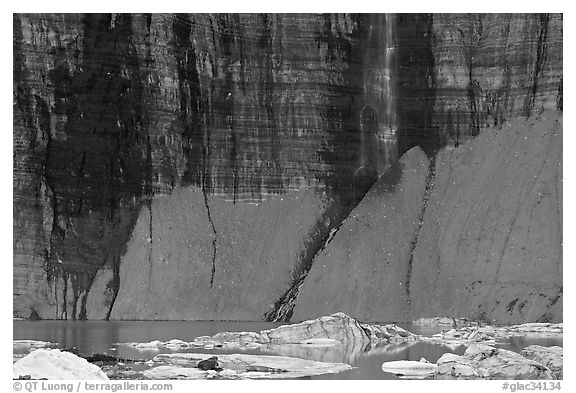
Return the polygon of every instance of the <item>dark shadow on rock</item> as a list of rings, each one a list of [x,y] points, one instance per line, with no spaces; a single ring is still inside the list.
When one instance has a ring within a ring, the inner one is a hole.
[[[196,367],[204,371],[213,370],[218,371],[222,371],[222,370],[221,366],[220,368],[218,362],[218,357],[214,356],[211,357],[205,360],[200,361]]]
[[[138,362],[143,362],[146,360],[138,359],[131,359],[112,356],[112,355],[96,353],[91,355],[85,355],[81,353],[76,347],[71,347],[62,350],[62,352],[68,352],[73,354],[86,360],[90,363],[109,364],[116,364],[119,362],[129,362],[133,363]]]

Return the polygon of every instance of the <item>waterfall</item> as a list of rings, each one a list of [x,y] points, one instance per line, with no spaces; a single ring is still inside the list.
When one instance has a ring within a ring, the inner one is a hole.
[[[397,140],[396,136],[397,126],[396,107],[395,103],[396,97],[396,63],[395,54],[396,50],[395,43],[395,15],[386,13],[385,16],[385,23],[384,46],[385,50],[384,57],[384,77],[383,81],[385,122],[380,138],[383,142],[385,161],[385,168],[397,160]]]
[[[392,14],[373,14],[368,23],[369,28],[364,43],[363,65],[362,106],[360,110],[360,140],[358,169],[355,175],[366,174],[372,172],[381,174],[398,159],[397,137],[396,90],[397,71],[396,50],[396,16]]]
[[[384,68],[385,76],[384,80],[385,102],[385,106],[386,120],[387,124],[385,130],[385,140],[395,136],[396,129],[395,86],[395,75],[393,75],[394,67],[395,46],[394,45],[394,32],[395,16],[391,14],[386,14],[385,19],[385,46]]]

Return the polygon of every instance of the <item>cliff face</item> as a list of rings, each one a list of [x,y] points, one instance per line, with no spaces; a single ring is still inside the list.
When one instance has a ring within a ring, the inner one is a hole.
[[[44,318],[175,317],[179,312],[191,318],[287,318],[318,252],[383,171],[408,149],[419,144],[430,155],[446,144],[458,144],[487,125],[562,105],[562,19],[560,15],[248,15],[175,15],[160,14],[14,15],[14,308],[17,315],[27,317],[34,313]],[[243,269],[255,263],[271,283],[257,295],[258,305],[234,313],[230,310],[242,303],[255,283],[244,276]],[[256,257],[262,233],[254,229],[236,239],[242,228],[258,225],[292,239]],[[160,294],[161,280],[179,279],[179,287],[170,295],[181,299],[192,294],[198,301],[198,308],[186,301],[171,308],[151,294]],[[239,274],[241,281],[217,274],[220,265],[233,275]],[[146,281],[143,273],[148,270],[150,291],[135,290]],[[154,307],[129,307],[135,297]],[[297,212],[294,200],[303,201],[305,214]],[[236,294],[235,301],[221,294],[227,290]],[[164,260],[167,266],[149,265]]]
[[[545,109],[562,109],[562,42],[563,26],[561,14],[435,14],[431,30],[433,41],[435,101],[432,126],[443,139],[457,146],[472,136],[478,135],[484,127],[500,125],[504,120],[536,114]]]
[[[420,215],[429,173],[429,161],[424,152],[418,146],[403,155],[376,183],[333,235],[324,249],[316,257],[310,271],[299,292],[292,318],[294,320],[302,320],[340,311],[350,315],[374,321],[404,321],[409,319],[409,290],[407,279],[410,275],[408,260],[416,241],[415,236],[421,219]]]
[[[446,148],[440,151],[429,168],[413,149],[401,157],[396,186],[381,193],[394,172],[394,166],[382,176],[346,220],[323,252],[318,255],[297,299],[293,319],[304,320],[338,310],[366,318],[400,321],[442,315],[503,323],[562,321],[562,121],[557,111],[546,111],[537,117],[516,120],[483,130],[478,137],[456,148]]]
[[[478,137],[457,149],[441,151],[436,160],[434,183],[413,257],[411,286],[414,290],[411,297],[412,313],[415,318],[442,314],[509,323],[520,321],[562,321],[562,122],[556,112],[543,112],[539,117],[505,123],[502,127],[484,130]]]
[[[137,222],[120,265],[120,289],[111,314],[112,319],[136,319],[259,320],[288,286],[301,258],[300,250],[304,249],[309,238],[314,238],[314,231],[328,200],[323,199],[312,190],[271,197],[258,206],[240,202],[235,205],[212,196],[205,201],[201,191],[192,187],[177,189],[171,196],[155,198],[150,210],[143,209]]]
[[[217,195],[229,201],[259,201],[271,194],[281,194],[312,185],[327,185],[334,198],[352,205],[396,154],[388,108],[391,95],[384,94],[391,72],[385,58],[386,16],[244,15],[91,15],[14,15],[14,229],[15,302],[22,314],[51,305],[42,315],[60,318],[86,317],[85,299],[100,268],[115,272],[105,289],[110,306],[118,291],[119,264],[140,209],[150,207],[154,195],[169,194],[175,187],[197,186],[206,195]]]

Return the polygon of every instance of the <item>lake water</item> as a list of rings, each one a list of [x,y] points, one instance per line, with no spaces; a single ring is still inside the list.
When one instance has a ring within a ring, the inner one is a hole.
[[[76,347],[83,354],[102,353],[133,359],[150,359],[160,353],[174,353],[174,350],[164,349],[152,351],[140,351],[117,343],[138,342],[165,341],[175,338],[191,342],[195,337],[214,334],[225,331],[257,331],[279,327],[280,323],[259,322],[196,321],[13,321],[13,340],[30,339],[57,343],[59,348]],[[236,351],[240,353],[290,356],[320,361],[348,363],[355,368],[341,373],[311,377],[307,379],[397,379],[394,375],[382,371],[381,366],[383,362],[397,360],[419,360],[423,357],[433,363],[445,353],[450,352],[461,355],[465,350],[465,345],[456,348],[419,342],[414,344],[395,344],[381,345],[362,352],[354,353],[345,353],[340,347],[306,348],[299,346],[283,346],[279,349],[264,352],[257,349]],[[518,352],[527,345],[562,346],[562,338],[544,338],[530,339],[515,337],[499,344],[499,347],[513,350]],[[437,333],[439,329],[402,325],[406,329],[418,334],[429,335]],[[215,348],[210,350],[194,349],[180,351],[187,352],[221,354],[233,352]],[[28,352],[15,349],[15,354]]]

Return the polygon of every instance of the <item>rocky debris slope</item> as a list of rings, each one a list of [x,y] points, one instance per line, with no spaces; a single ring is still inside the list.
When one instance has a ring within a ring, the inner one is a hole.
[[[529,379],[533,380],[548,379],[554,379],[551,371],[545,366],[535,361],[528,359],[517,353],[503,349],[499,349],[489,346],[481,344],[474,344],[469,347],[461,357],[451,353],[444,354],[437,362],[438,367],[436,373],[436,379],[480,379]]]
[[[350,214],[329,240],[326,246],[315,258],[311,269],[300,289],[294,309],[292,320],[297,321],[339,311],[352,315],[361,320],[380,321],[404,321],[408,319],[410,282],[410,259],[420,221],[429,171],[429,160],[421,149],[417,147],[407,152],[381,176],[359,204]]]
[[[18,361],[13,366],[13,376],[16,379],[22,376],[29,376],[33,379],[68,380],[78,379],[89,380],[108,380],[107,376],[98,366],[91,364],[86,360],[69,352],[61,351],[57,349],[37,349]]]

